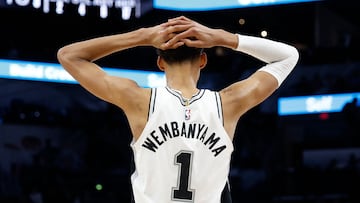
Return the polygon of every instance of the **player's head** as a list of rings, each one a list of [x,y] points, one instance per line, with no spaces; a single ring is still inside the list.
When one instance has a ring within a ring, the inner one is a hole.
[[[184,45],[174,49],[169,49],[165,50],[157,49],[156,51],[159,57],[161,57],[166,63],[170,64],[177,63],[181,63],[187,61],[192,61],[199,58],[203,53],[203,48],[187,47],[189,46]]]

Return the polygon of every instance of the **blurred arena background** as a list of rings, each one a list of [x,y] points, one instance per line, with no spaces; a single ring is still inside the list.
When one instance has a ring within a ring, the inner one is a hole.
[[[93,37],[128,31],[139,27],[153,25],[179,15],[185,15],[207,25],[232,31],[280,40],[294,45],[300,50],[300,60],[294,71],[280,88],[266,101],[249,112],[239,121],[230,176],[234,203],[358,203],[360,199],[360,37],[360,6],[354,1],[327,0],[319,1],[240,0],[212,1],[186,1],[146,0],[0,0],[0,203],[130,203],[130,184],[129,180],[131,155],[129,145],[131,138],[127,122],[121,110],[92,96],[65,75],[56,60],[56,50],[67,43]],[[200,87],[219,89],[252,73],[261,63],[249,57],[223,48],[216,47],[208,50],[209,62],[200,80]],[[139,47],[101,59],[98,63],[117,74],[124,74],[124,70],[134,70],[139,76],[138,80],[145,86],[163,85],[162,76],[156,66],[156,54],[153,48]]]

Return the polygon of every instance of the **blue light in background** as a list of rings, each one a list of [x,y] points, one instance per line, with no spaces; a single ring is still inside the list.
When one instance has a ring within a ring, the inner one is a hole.
[[[10,60],[0,59],[0,78],[13,79],[27,80],[49,82],[67,83],[74,84],[79,83],[67,72],[66,72],[60,64],[52,63],[38,62],[15,60]],[[139,86],[147,88],[148,87],[165,86],[165,76],[163,72],[147,71],[126,69],[110,68],[104,68],[104,70],[111,75],[123,77],[131,79],[137,82]]]
[[[282,116],[289,115],[311,114],[324,113],[328,113],[341,112],[345,104],[352,101],[355,97],[360,101],[360,93],[342,93],[338,94],[314,95],[305,96],[285,97],[280,97],[278,100],[278,115]]]
[[[213,10],[230,9],[247,7],[262,6],[266,6],[280,4],[299,3],[304,2],[308,2],[321,1],[319,0],[154,0],[153,5],[155,9],[173,10],[184,11],[200,11]]]

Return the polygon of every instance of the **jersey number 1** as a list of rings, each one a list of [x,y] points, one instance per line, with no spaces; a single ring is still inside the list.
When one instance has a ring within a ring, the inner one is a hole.
[[[172,198],[176,200],[179,200],[192,202],[194,198],[194,190],[189,188],[190,182],[191,173],[192,159],[193,153],[189,151],[181,151],[175,155],[175,164],[180,166],[180,168],[178,177],[177,186],[172,189]]]

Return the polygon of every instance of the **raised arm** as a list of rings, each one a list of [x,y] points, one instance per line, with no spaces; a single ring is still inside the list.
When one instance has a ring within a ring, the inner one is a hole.
[[[294,47],[287,44],[263,38],[236,34],[238,41],[237,45],[234,50],[250,55],[266,63],[266,65],[260,68],[249,77],[247,79],[237,82],[222,90],[222,93],[224,100],[230,108],[224,109],[230,112],[224,112],[229,120],[233,122],[237,120],[247,111],[260,103],[270,96],[283,82],[294,68],[298,60],[299,56],[298,51]]]
[[[116,94],[118,87],[119,89],[133,88],[139,88],[134,82],[126,78],[116,78],[109,75],[99,66],[94,62],[97,60],[113,53],[119,51],[137,46],[142,45],[144,39],[141,37],[143,30],[138,30],[128,33],[108,36],[91,39],[70,44],[59,49],[57,56],[60,63],[66,71],[70,73],[80,84],[84,88],[94,95],[104,100],[118,105],[124,107],[126,103],[122,103],[126,101],[116,97],[123,97],[122,94],[127,92],[120,91]]]
[[[103,100],[116,105],[122,109],[126,115],[129,122],[132,133],[135,139],[140,135],[146,123],[150,96],[150,89],[141,87],[134,81],[128,78],[111,76],[106,73],[102,68],[95,63],[95,61],[110,54],[134,47],[143,46],[151,46],[162,49],[169,48],[175,48],[183,44],[183,42],[177,42],[167,46],[165,42],[175,35],[176,32],[180,32],[185,28],[179,27],[173,30],[171,22],[166,22],[152,27],[142,28],[126,33],[110,35],[77,42],[64,46],[58,50],[57,56],[60,63],[80,84],[84,88],[97,97]]]
[[[82,86],[94,95],[108,102],[113,103],[126,110],[134,105],[134,101],[144,99],[140,97],[143,90],[134,81],[127,78],[115,77],[106,74],[101,67],[96,64],[95,61],[110,54],[138,46],[151,46],[162,49],[165,43],[172,35],[167,28],[172,24],[167,22],[159,25],[147,28],[141,28],[127,33],[117,34],[80,41],[64,46],[58,50],[57,56],[60,63],[80,84]],[[175,47],[181,45],[181,41],[180,43],[167,47],[168,48]]]

